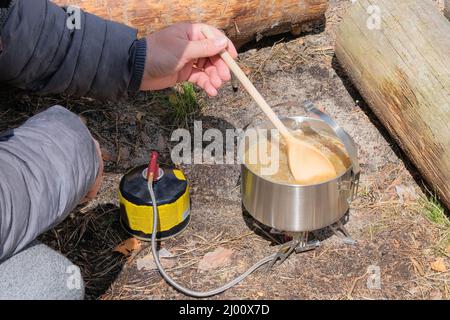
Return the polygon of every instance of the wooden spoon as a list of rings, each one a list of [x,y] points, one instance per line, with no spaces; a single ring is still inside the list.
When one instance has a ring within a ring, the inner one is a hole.
[[[295,180],[301,183],[307,183],[310,181],[324,181],[336,177],[337,173],[329,158],[321,152],[318,148],[295,137],[291,133],[277,116],[235,61],[227,51],[223,50],[220,55],[223,60],[266,115],[285,140],[287,148],[288,162],[290,170]],[[210,39],[214,39],[214,32],[205,26],[202,31],[206,38]]]

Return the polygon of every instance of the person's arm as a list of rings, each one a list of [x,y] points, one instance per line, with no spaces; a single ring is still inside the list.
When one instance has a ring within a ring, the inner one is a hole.
[[[0,0],[6,8],[0,10],[0,81],[24,89],[40,93],[66,93],[78,96],[88,96],[105,100],[115,100],[126,96],[127,92],[139,90],[146,58],[146,39],[136,39],[137,30],[127,26],[100,18],[94,15],[81,11],[79,25],[67,23],[69,19],[66,10],[47,0]]]
[[[0,12],[0,81],[25,89],[41,93],[59,93],[63,92],[79,96],[87,96],[107,100],[115,100],[126,96],[127,92],[134,92],[139,90],[156,90],[169,87],[179,82],[189,81],[204,89],[211,96],[215,96],[222,83],[230,79],[230,71],[217,54],[226,48],[233,57],[237,57],[237,53],[231,41],[218,30],[209,26],[216,35],[216,39],[212,40],[206,39],[201,30],[207,25],[184,23],[176,24],[137,40],[135,29],[82,12],[79,27],[74,29],[67,26],[68,16],[64,8],[59,7],[47,0],[0,0],[0,4],[12,2],[9,6]]]
[[[61,107],[56,106],[36,115],[17,128],[0,134],[0,262],[21,250],[38,236],[64,219],[89,192],[97,178],[101,169],[101,161],[95,143],[88,130],[78,116]]]

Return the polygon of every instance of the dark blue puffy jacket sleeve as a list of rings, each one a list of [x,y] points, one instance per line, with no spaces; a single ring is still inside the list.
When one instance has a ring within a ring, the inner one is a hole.
[[[137,31],[127,26],[100,18],[94,15],[80,11],[67,10],[47,0],[13,0],[9,9],[3,12],[0,18],[0,37],[1,41],[0,64],[0,82],[43,94],[50,93],[66,93],[79,96],[87,96],[105,100],[116,100],[127,96],[128,91],[137,91],[141,81],[145,62],[146,40],[136,40]],[[78,12],[81,14],[74,14],[69,18],[68,12]]]
[[[62,221],[76,206],[85,195],[93,184],[98,174],[99,160],[93,140],[87,128],[78,116],[59,106],[55,106],[31,118],[19,127],[0,134],[0,262],[22,249],[39,235]]]

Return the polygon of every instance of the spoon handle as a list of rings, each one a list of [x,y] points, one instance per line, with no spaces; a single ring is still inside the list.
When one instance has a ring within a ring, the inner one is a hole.
[[[247,91],[262,110],[273,124],[279,131],[282,136],[287,139],[292,137],[292,135],[285,126],[252,83],[245,74],[239,66],[227,51],[223,50],[220,54],[221,57],[236,77],[242,84]],[[214,35],[211,29],[204,27],[202,31],[206,38],[210,39],[214,39]]]

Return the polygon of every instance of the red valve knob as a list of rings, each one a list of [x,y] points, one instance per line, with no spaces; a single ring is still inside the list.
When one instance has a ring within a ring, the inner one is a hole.
[[[158,158],[159,155],[158,152],[154,151],[152,151],[150,155],[150,159],[149,164],[147,170],[147,178],[148,182],[150,179],[153,181],[157,180],[159,175],[159,171]]]

